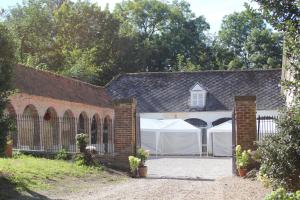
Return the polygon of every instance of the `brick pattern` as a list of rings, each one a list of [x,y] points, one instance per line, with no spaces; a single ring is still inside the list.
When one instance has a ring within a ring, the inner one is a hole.
[[[114,127],[114,133],[115,139],[114,137],[115,151],[115,165],[121,168],[129,169],[128,156],[136,154],[136,99],[131,99],[129,100],[121,100],[114,103],[115,116]]]
[[[243,149],[255,149],[254,141],[256,141],[256,97],[254,96],[238,96],[236,97],[235,98],[235,117],[236,139],[236,143],[237,145],[241,145]]]

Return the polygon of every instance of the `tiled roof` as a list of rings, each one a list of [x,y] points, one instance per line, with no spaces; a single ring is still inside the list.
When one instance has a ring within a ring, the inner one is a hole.
[[[111,96],[116,99],[136,97],[138,105],[138,112],[182,112],[197,111],[190,107],[190,89],[197,83],[201,84],[207,91],[206,107],[202,110],[210,111],[225,110],[233,110],[234,96],[255,95],[257,98],[257,109],[262,110],[271,110],[281,108],[284,104],[284,100],[281,94],[279,85],[281,76],[281,69],[273,69],[271,70],[256,70],[234,71],[214,71],[192,72],[176,72],[154,73],[136,73],[120,75],[111,81],[106,87]]]
[[[66,77],[59,75],[46,71],[38,70],[33,68],[27,67],[21,65],[17,65],[15,69],[15,74],[13,79],[13,83],[16,88],[22,92],[33,95],[48,97],[56,99],[74,102],[87,104],[102,107],[111,107],[111,98],[104,88],[86,83],[78,80]]]

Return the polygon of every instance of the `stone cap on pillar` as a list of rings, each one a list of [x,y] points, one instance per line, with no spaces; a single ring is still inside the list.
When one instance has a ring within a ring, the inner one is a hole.
[[[234,99],[236,101],[256,101],[256,96],[235,96]]]
[[[135,104],[136,106],[136,102],[137,102],[135,97],[132,98],[120,99],[118,99],[113,101],[113,104],[114,106],[122,104]]]

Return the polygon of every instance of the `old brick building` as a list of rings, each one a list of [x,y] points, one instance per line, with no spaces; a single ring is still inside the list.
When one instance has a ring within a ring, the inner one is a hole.
[[[110,97],[102,87],[96,86],[70,78],[57,75],[52,73],[18,65],[15,70],[15,75],[12,82],[17,90],[10,98],[10,102],[7,107],[6,112],[16,119],[17,126],[16,134],[13,134],[13,138],[14,148],[23,150],[36,151],[56,151],[63,148],[71,152],[76,152],[75,134],[83,132],[89,134],[89,144],[95,147],[99,152],[108,153],[112,153],[114,148],[114,135],[113,130],[114,108]]]

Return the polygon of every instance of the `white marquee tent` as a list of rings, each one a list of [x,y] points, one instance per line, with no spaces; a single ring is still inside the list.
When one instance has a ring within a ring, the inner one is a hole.
[[[207,137],[208,153],[213,155],[216,156],[232,156],[232,121],[230,120],[223,123],[208,129],[207,133]]]
[[[213,155],[214,156],[232,156],[232,120],[230,120],[216,126],[212,127],[207,131],[208,151],[208,153]],[[259,131],[261,135],[273,134],[276,129],[276,123],[272,120],[264,120],[264,123],[260,125]],[[259,124],[258,120],[256,124]]]
[[[150,151],[151,154],[170,155],[185,155],[202,154],[201,130],[197,128],[181,119],[174,119],[164,120],[150,119],[140,118],[141,136],[141,146],[146,149]]]

